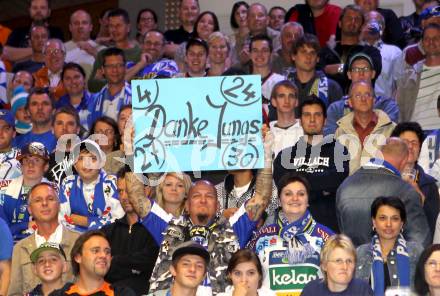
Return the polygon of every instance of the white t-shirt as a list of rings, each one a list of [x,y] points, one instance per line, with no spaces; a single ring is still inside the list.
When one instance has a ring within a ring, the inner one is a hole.
[[[440,128],[440,122],[437,111],[437,99],[440,94],[440,66],[436,66],[432,67],[423,65],[420,81],[419,89],[416,100],[413,114],[411,120],[419,123],[423,130],[431,130]]]

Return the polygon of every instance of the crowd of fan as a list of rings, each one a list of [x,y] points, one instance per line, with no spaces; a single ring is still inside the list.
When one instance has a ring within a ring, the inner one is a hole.
[[[201,12],[198,0],[180,0],[180,28],[163,32],[158,29],[158,14],[148,7],[138,12],[136,38],[131,40],[129,13],[121,8],[102,11],[96,38],[91,40],[93,26],[89,12],[79,9],[68,18],[71,39],[66,42],[60,29],[50,25],[49,0],[29,0],[30,26],[10,29],[0,25],[0,209],[0,295],[228,295],[235,296],[278,295],[440,295],[440,194],[440,4],[438,0],[414,0],[415,12],[399,19],[392,10],[379,7],[379,0],[357,0],[343,8],[323,0],[307,0],[288,9],[241,1],[234,3],[230,15],[231,36],[222,33],[215,11]],[[264,168],[259,170],[205,171],[201,179],[191,172],[133,174],[133,131],[130,81],[134,79],[165,79],[249,74],[261,75]]]

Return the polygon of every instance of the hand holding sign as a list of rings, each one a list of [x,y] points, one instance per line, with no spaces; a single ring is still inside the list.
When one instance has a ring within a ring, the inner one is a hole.
[[[133,98],[133,114],[135,129],[135,147],[134,151],[136,172],[198,171],[207,170],[245,169],[261,168],[263,164],[263,152],[260,132],[261,120],[261,78],[256,75],[243,76],[169,79],[159,80],[132,80]]]

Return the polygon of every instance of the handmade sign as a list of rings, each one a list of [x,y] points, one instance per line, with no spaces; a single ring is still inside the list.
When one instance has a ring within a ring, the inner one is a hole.
[[[261,87],[261,77],[256,75],[240,76],[143,80],[132,80],[132,89],[133,119],[135,128],[134,151],[134,171],[138,173],[189,171],[249,169],[263,167],[263,150],[261,134],[262,118]]]

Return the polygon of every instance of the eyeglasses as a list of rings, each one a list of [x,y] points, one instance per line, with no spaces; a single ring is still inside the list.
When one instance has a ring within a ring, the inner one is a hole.
[[[154,18],[152,17],[141,17],[140,20],[142,22],[154,22]]]
[[[346,260],[339,258],[338,259],[332,260],[328,260],[328,262],[331,262],[337,265],[338,266],[342,266],[345,262],[345,264],[350,266],[355,264],[354,260],[352,259],[344,259]]]
[[[159,47],[163,46],[163,43],[157,42],[152,42],[148,40],[149,41],[145,41],[144,44],[144,45],[148,46]]]
[[[354,67],[349,71],[356,73],[361,73],[361,72],[363,73],[371,71],[370,67]]]
[[[96,133],[99,134],[103,134],[108,136],[116,134],[114,133],[116,132],[112,129],[108,129],[104,130],[96,130]]]
[[[64,51],[61,49],[46,49],[46,53],[50,55],[57,55],[64,54]]]
[[[428,268],[432,269],[436,269],[440,264],[440,262],[438,262],[434,260],[431,260],[425,263],[427,264],[425,264]]]
[[[353,98],[357,100],[364,99],[369,99],[373,97],[373,95],[369,93],[364,93],[366,94],[359,94],[351,95],[351,98]]]
[[[22,159],[22,164],[25,165],[30,165],[43,164],[45,161],[43,159],[39,158],[30,158],[26,157]]]

